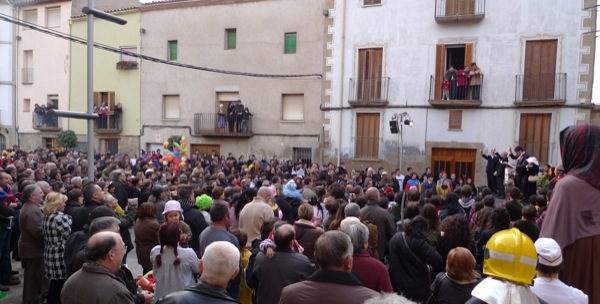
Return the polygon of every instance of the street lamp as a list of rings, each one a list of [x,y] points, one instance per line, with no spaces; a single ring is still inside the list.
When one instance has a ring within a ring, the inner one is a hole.
[[[403,167],[403,126],[406,125],[412,127],[414,126],[414,122],[410,116],[406,111],[402,113],[394,113],[394,114],[390,123],[391,132],[394,134],[398,134],[399,146],[398,145],[399,155],[399,167],[401,171]]]

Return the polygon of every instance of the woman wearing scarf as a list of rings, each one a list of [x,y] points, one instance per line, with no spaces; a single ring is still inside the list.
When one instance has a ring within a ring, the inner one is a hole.
[[[563,165],[566,176],[557,183],[541,232],[540,237],[554,238],[560,246],[563,252],[563,268],[560,274],[560,278],[565,284],[578,288],[588,295],[590,303],[600,303],[600,266],[597,262],[597,258],[600,254],[600,193],[600,132],[600,126],[590,125],[575,125],[564,129],[560,134],[560,143]]]

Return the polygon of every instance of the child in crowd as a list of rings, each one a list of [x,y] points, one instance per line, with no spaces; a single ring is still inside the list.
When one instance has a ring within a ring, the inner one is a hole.
[[[183,232],[180,237],[179,245],[184,248],[188,248],[188,243],[193,236],[191,229],[188,224],[183,221],[183,210],[180,205],[179,201],[170,200],[165,204],[165,208],[162,214],[164,215],[165,219],[165,223],[169,223],[179,221],[182,227]]]
[[[240,292],[239,296],[238,301],[243,304],[252,304],[253,292],[246,284],[245,271],[242,274],[242,278],[240,286]],[[251,254],[253,254],[249,250],[242,246],[240,246],[240,256],[242,263],[242,268],[245,269],[247,268]],[[230,231],[238,240],[238,244],[246,244],[248,238],[247,233],[242,230],[238,229],[234,229]]]

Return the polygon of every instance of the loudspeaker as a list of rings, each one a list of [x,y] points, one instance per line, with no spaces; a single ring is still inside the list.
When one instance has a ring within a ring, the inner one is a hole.
[[[399,131],[397,121],[391,121],[389,122],[390,126],[390,129],[392,134],[396,134],[400,132]]]

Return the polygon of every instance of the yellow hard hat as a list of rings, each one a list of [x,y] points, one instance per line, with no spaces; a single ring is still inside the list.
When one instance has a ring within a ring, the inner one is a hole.
[[[518,283],[531,285],[536,273],[537,253],[533,241],[526,235],[516,228],[499,231],[493,235],[487,243],[484,256],[483,272],[487,275]]]

